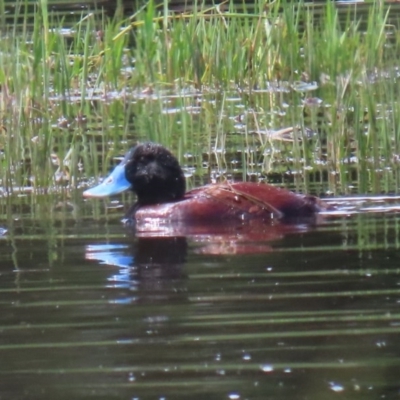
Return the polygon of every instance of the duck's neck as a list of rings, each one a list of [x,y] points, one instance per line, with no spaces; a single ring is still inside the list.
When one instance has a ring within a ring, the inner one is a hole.
[[[137,201],[140,206],[167,203],[180,200],[184,197],[186,185],[183,172],[179,167],[179,174],[174,173],[174,177],[170,176],[164,176],[160,178],[159,176],[147,176],[142,179],[138,179],[133,185],[137,197]]]

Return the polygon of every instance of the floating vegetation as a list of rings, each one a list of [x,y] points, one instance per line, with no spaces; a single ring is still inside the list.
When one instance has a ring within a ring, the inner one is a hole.
[[[28,186],[40,191],[44,188],[78,188],[85,185],[89,177],[105,175],[115,156],[122,154],[134,141],[153,140],[165,144],[177,155],[196,181],[206,182],[215,177],[265,180],[295,186],[298,190],[337,194],[395,192],[400,185],[399,168],[400,153],[399,56],[399,37],[390,17],[390,10],[380,3],[371,4],[361,13],[355,4],[343,7],[331,2],[317,8],[311,4],[261,1],[239,13],[233,2],[179,13],[169,10],[167,1],[159,8],[151,1],[130,16],[122,18],[119,10],[112,16],[97,12],[75,12],[73,21],[52,9],[42,0],[33,7],[23,3],[16,7],[13,23],[8,18],[1,31],[0,58],[0,184],[5,192],[12,193],[14,187]]]

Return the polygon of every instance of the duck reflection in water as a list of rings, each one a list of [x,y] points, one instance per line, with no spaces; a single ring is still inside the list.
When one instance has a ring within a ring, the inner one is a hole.
[[[330,210],[330,206],[317,197],[297,194],[268,184],[243,182],[212,184],[186,192],[186,186],[184,174],[177,160],[171,152],[159,144],[151,143],[142,143],[130,149],[122,161],[100,185],[87,190],[83,193],[83,197],[102,197],[120,193],[129,189],[136,193],[137,201],[130,209],[124,220],[133,224],[137,237],[166,237],[189,236],[196,241],[228,242],[228,251],[221,248],[221,252],[253,252],[258,249],[260,242],[278,239],[287,233],[307,230],[310,225],[318,221],[320,213]],[[259,242],[255,245],[249,245],[248,250],[235,244],[240,242]],[[208,249],[214,253],[221,253],[216,246]],[[261,245],[261,252],[266,250],[265,245]]]
[[[183,237],[165,238],[138,238],[133,243],[95,244],[86,246],[85,259],[90,260],[95,260],[104,265],[118,268],[118,272],[111,275],[107,278],[109,288],[123,289],[124,296],[112,302],[119,303],[127,303],[154,300],[159,301],[167,297],[179,295],[179,287],[184,281],[186,277],[183,271],[182,266],[186,260],[187,250],[187,240]],[[129,289],[128,296],[124,289]],[[186,299],[184,295],[182,300]]]

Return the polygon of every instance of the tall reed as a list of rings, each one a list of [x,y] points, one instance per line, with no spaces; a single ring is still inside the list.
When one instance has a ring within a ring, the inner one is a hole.
[[[229,170],[232,165],[241,165],[242,177],[260,176],[266,178],[278,172],[296,183],[299,190],[307,190],[311,181],[325,175],[324,190],[336,193],[366,192],[394,191],[398,188],[399,130],[398,82],[396,68],[398,63],[399,37],[388,21],[389,13],[383,4],[377,2],[361,17],[352,6],[340,12],[334,2],[328,2],[322,9],[306,3],[270,2],[259,1],[239,11],[233,2],[211,7],[201,6],[189,12],[179,14],[169,11],[167,1],[159,7],[151,0],[130,17],[107,16],[100,12],[80,14],[73,23],[50,9],[46,0],[41,0],[33,8],[29,2],[21,3],[16,10],[13,24],[6,24],[0,44],[1,184],[11,190],[15,187],[33,185],[39,190],[70,184],[75,188],[88,177],[105,174],[115,155],[123,153],[132,142],[143,139],[160,141],[169,146],[200,176],[210,176],[210,168]],[[284,127],[294,127],[291,139],[285,140],[270,134]],[[238,160],[229,160],[223,154],[240,149]],[[315,132],[309,138],[304,132]]]

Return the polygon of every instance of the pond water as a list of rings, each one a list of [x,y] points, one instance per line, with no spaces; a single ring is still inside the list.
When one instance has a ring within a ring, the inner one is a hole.
[[[136,234],[120,223],[119,201],[114,201],[115,208],[107,213],[103,202],[81,200],[79,192],[73,208],[54,198],[40,208],[45,200],[35,198],[13,199],[14,205],[8,216],[3,213],[1,225],[9,230],[0,241],[0,397],[6,399],[206,399],[333,399],[340,395],[354,399],[395,398],[399,397],[400,301],[400,215],[395,213],[399,199],[392,204],[385,198],[346,200],[341,203],[344,215],[328,215],[316,225],[284,226],[272,222],[255,241],[244,235],[213,231],[177,237],[148,237]]]

